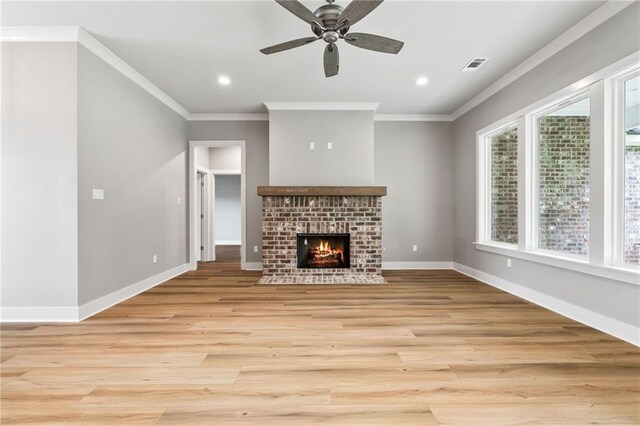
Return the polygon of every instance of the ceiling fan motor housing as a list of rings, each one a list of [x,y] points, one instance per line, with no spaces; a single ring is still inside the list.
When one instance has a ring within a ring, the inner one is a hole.
[[[312,30],[316,36],[323,38],[327,43],[331,43],[337,41],[340,34],[344,35],[348,31],[348,27],[341,28],[339,31],[334,31],[339,24],[338,19],[344,10],[341,6],[334,4],[326,4],[316,9],[314,13],[318,18],[319,22],[328,30],[325,31],[313,22],[311,26]],[[331,33],[333,34],[326,34]]]

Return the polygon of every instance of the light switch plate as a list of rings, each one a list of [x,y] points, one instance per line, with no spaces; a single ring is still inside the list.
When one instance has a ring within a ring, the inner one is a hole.
[[[253,248],[253,252],[256,253],[258,252],[258,246],[254,246]]]
[[[104,190],[102,189],[96,189],[94,188],[92,192],[92,198],[96,200],[103,200],[104,198]]]
[[[417,252],[418,245],[417,247],[417,245],[413,245],[412,250],[413,252]]]
[[[327,145],[327,149],[331,150],[332,148],[332,142],[328,142]]]
[[[512,263],[510,258],[507,258],[507,267],[510,268],[512,267]]]
[[[309,145],[310,150],[314,150],[315,148],[315,143],[311,142]]]
[[[153,256],[152,260],[154,264],[157,263],[157,255],[153,255]]]

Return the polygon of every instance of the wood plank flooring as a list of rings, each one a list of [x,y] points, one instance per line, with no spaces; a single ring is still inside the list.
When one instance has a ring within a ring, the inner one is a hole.
[[[335,425],[533,425],[640,424],[640,349],[452,271],[397,271],[384,274],[391,284],[364,286],[256,286],[260,273],[239,271],[237,248],[226,248],[219,251],[219,261],[201,264],[200,269],[183,275],[78,324],[3,324],[1,336],[1,424],[225,425],[230,424],[282,425],[328,424]]]

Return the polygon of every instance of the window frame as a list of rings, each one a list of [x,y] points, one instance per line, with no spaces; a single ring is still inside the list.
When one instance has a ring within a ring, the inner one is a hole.
[[[640,266],[623,263],[624,241],[624,146],[619,143],[622,133],[616,131],[624,122],[624,116],[620,117],[620,90],[624,90],[624,81],[640,73],[640,52],[636,52],[588,76],[481,129],[476,132],[476,240],[473,244],[477,250],[620,281],[640,286]],[[538,244],[539,161],[538,152],[539,147],[538,118],[566,105],[590,97],[589,255],[583,256],[537,248]],[[491,241],[490,193],[490,137],[515,125],[518,130],[518,245]]]
[[[533,174],[527,177],[531,181],[532,187],[532,207],[529,213],[533,228],[530,237],[530,246],[532,251],[541,253],[549,256],[564,257],[575,260],[589,260],[589,254],[583,255],[578,255],[550,249],[541,248],[539,244],[539,237],[540,217],[539,213],[540,199],[540,174],[541,170],[540,157],[540,119],[571,104],[587,99],[591,102],[591,87],[573,93],[571,97],[564,97],[548,107],[539,109],[530,113],[532,130],[531,139],[532,148],[531,151],[533,166]],[[589,201],[589,207],[591,210],[591,198]],[[589,244],[591,239],[589,234]],[[591,110],[589,116],[591,119]],[[590,149],[590,158],[591,156],[591,147]]]
[[[611,148],[613,168],[613,186],[612,191],[613,205],[612,214],[613,229],[611,241],[609,245],[611,263],[616,267],[636,270],[640,271],[640,266],[624,262],[625,226],[625,191],[626,187],[625,164],[625,157],[626,143],[624,133],[626,124],[625,85],[626,81],[640,76],[640,66],[623,70],[607,79],[612,102],[611,118],[612,123]]]
[[[477,229],[480,230],[479,240],[485,240],[495,245],[506,248],[514,248],[519,245],[491,240],[492,231],[491,210],[491,180],[492,176],[491,157],[492,150],[491,141],[493,137],[511,129],[517,129],[518,133],[518,155],[520,151],[520,131],[518,125],[519,121],[509,121],[493,131],[483,135],[481,141],[478,145],[478,155],[481,159],[479,164],[482,164],[482,172],[478,175],[482,177],[479,187],[479,193],[484,195],[479,199],[478,216],[478,225]],[[520,185],[519,166],[518,169],[518,194],[520,191]],[[518,222],[520,215],[520,207],[518,207]],[[520,241],[520,234],[518,231],[518,241]],[[518,195],[518,202],[520,201]]]

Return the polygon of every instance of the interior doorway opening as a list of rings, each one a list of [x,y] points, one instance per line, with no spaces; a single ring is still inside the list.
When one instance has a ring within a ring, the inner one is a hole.
[[[240,262],[241,269],[247,269],[246,258],[246,195],[245,172],[246,162],[244,141],[190,141],[190,221],[190,234],[192,243],[190,245],[190,261],[191,269],[198,269],[198,262],[218,261],[223,262]]]

